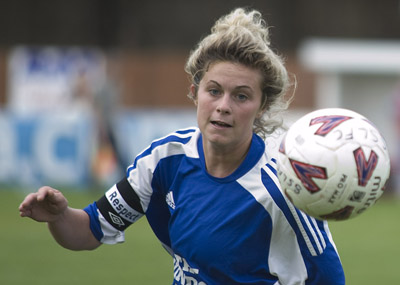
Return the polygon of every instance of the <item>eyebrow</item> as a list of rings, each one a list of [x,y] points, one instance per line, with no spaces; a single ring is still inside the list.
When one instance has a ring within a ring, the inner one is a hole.
[[[252,91],[254,90],[249,86],[247,85],[240,85],[238,86],[237,86],[233,89],[248,89]],[[219,86],[220,87],[221,87],[221,83],[220,85],[217,81],[213,80],[209,80],[209,82],[213,83]]]

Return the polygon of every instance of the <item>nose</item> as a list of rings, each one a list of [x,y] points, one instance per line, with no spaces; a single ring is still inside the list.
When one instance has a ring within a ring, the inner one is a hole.
[[[229,95],[230,94],[225,94],[219,98],[221,99],[219,100],[218,101],[217,109],[216,109],[218,113],[225,114],[230,114],[231,112],[231,99]]]

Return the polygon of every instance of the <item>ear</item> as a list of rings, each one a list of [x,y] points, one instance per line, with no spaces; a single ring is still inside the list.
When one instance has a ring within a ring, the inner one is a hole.
[[[265,113],[268,109],[268,103],[266,99],[265,100],[260,107],[260,109],[257,114],[257,118],[261,118]]]
[[[258,111],[257,116],[257,117],[255,118],[260,119],[265,115],[268,110],[268,107],[265,103],[265,106]]]
[[[197,98],[197,89],[195,85],[193,84],[191,84],[190,89],[191,94],[195,105],[197,106],[198,101]]]

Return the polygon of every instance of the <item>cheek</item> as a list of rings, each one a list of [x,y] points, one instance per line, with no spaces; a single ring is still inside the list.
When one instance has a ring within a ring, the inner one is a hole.
[[[212,108],[213,108],[212,104],[213,103],[209,101],[211,100],[207,100],[205,96],[198,96],[197,101],[197,105],[196,103],[197,108],[197,112],[200,113],[209,113]]]
[[[241,115],[243,122],[245,122],[250,125],[254,125],[253,124],[259,113],[259,109],[251,108],[250,108],[243,110],[242,115],[242,117]]]
[[[246,123],[249,127],[253,128],[252,127],[256,118],[255,116],[251,115],[252,116],[248,115],[245,119],[244,121],[246,121]]]
[[[204,104],[200,99],[197,103],[196,108],[197,106],[197,120],[199,125],[203,124],[201,123],[207,120],[208,114],[207,108],[207,104]]]

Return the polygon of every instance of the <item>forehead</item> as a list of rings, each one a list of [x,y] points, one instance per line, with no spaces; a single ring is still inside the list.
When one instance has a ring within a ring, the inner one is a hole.
[[[211,80],[216,81],[221,84],[231,84],[243,86],[248,86],[254,88],[261,88],[261,84],[262,76],[260,71],[256,69],[248,67],[240,63],[228,62],[222,61],[224,62],[215,62],[210,64],[207,69],[202,80],[203,81],[207,82]]]

